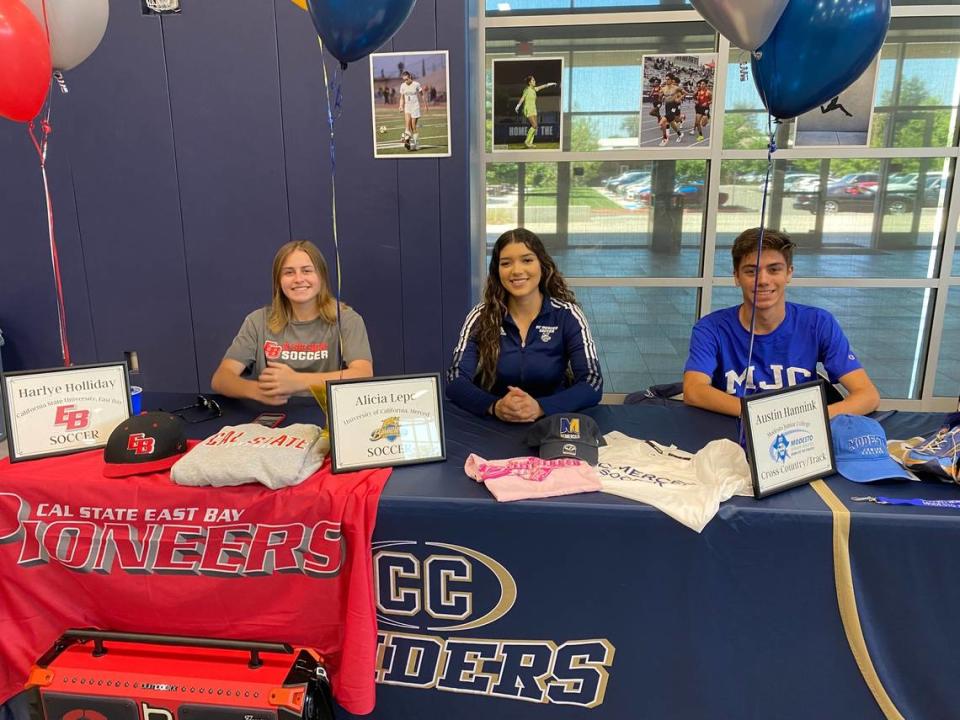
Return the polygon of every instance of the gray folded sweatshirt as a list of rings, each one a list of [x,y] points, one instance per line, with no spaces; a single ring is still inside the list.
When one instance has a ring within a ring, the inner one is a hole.
[[[278,428],[268,428],[258,424],[250,423],[226,427],[197,445],[173,465],[170,476],[176,484],[188,486],[232,486],[257,482],[273,489],[299,484],[319,469],[329,449],[329,438],[315,425],[302,423]]]

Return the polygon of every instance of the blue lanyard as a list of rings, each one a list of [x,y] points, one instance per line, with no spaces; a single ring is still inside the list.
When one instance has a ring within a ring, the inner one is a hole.
[[[904,499],[881,497],[866,496],[864,497],[851,497],[851,500],[858,502],[868,502],[886,505],[902,505],[947,508],[960,510],[960,499],[956,500],[933,500],[918,498]]]

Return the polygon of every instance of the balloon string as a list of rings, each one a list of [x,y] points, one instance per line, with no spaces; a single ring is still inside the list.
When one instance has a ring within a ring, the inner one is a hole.
[[[47,214],[49,243],[56,294],[58,320],[61,349],[64,366],[68,367],[72,365],[68,339],[65,305],[58,250],[55,235],[54,213],[51,193],[46,168],[46,162],[49,136],[53,130],[50,121],[52,105],[49,90],[44,110],[40,110],[44,117],[40,123],[42,137],[38,140],[35,130],[35,121],[31,120],[28,124],[28,134],[38,154],[43,182]]]
[[[756,257],[754,268],[753,300],[751,304],[750,333],[746,366],[744,380],[740,397],[746,397],[753,378],[752,363],[756,332],[757,298],[762,250],[765,233],[765,222],[770,176],[774,164],[773,155],[777,149],[775,138],[775,131],[772,117],[768,112],[767,119],[768,131],[767,164],[760,211],[760,225]],[[745,425],[741,421],[739,431],[739,441],[742,446],[745,440]]]
[[[343,348],[341,306],[341,296],[342,282],[341,261],[337,230],[336,173],[335,142],[335,124],[340,115],[342,107],[342,84],[339,70],[335,71],[334,80],[330,81],[324,56],[322,39],[318,35],[318,41],[321,52],[321,59],[327,104],[327,116],[330,139],[332,231],[335,255],[336,283],[335,293],[338,346],[338,366],[342,379],[343,361]],[[333,98],[330,97],[333,90]]]

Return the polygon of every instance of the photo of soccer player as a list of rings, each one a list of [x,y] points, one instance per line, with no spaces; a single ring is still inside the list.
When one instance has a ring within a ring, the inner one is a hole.
[[[539,58],[535,59],[493,59],[493,104],[492,145],[493,151],[519,150],[560,150],[562,146],[562,94],[563,62],[562,58]]]
[[[370,55],[371,94],[374,147],[374,158],[447,157],[451,156],[448,90],[449,86],[449,65],[448,50],[436,51],[390,53],[375,53]]]
[[[868,146],[869,139],[878,63],[876,57],[869,67],[854,83],[823,105],[797,117],[796,124],[796,134],[794,146]]]
[[[709,147],[712,133],[710,124],[717,59],[716,54],[696,55],[647,55],[643,57],[642,70],[640,128],[640,147]]]

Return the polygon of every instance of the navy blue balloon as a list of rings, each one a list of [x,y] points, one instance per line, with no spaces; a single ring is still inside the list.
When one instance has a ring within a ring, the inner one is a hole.
[[[882,46],[889,24],[891,12],[891,0],[790,0],[772,33],[759,49],[760,57],[751,60],[754,80],[765,106],[772,116],[784,120],[796,117],[831,100],[855,81],[867,68]]]
[[[314,25],[326,48],[343,64],[359,60],[379,48],[392,37],[405,21],[411,12],[416,0],[307,0],[308,9]]]

